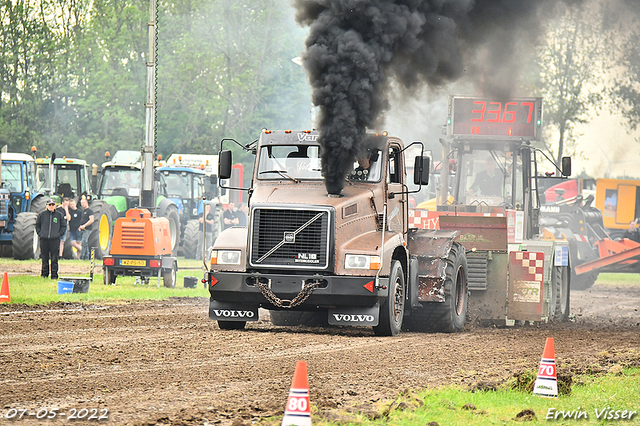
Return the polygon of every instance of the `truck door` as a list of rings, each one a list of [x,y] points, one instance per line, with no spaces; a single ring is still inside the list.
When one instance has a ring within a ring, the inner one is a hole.
[[[402,162],[402,153],[399,145],[390,145],[389,149],[387,173],[387,228],[391,231],[406,233],[408,224],[404,221],[406,205],[406,195],[403,188],[404,176],[404,165]]]

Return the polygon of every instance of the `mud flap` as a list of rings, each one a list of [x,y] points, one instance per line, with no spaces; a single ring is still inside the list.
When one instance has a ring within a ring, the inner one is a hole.
[[[258,306],[247,305],[214,301],[210,301],[209,313],[209,317],[211,320],[234,321],[258,321]]]
[[[507,320],[536,321],[540,321],[542,317],[543,307],[543,282],[545,266],[544,265],[544,253],[540,252],[517,251],[510,253],[509,287],[508,296],[509,302],[507,316]]]
[[[333,308],[328,310],[328,323],[331,325],[367,326],[377,326],[379,321],[379,301],[373,307],[347,307]]]

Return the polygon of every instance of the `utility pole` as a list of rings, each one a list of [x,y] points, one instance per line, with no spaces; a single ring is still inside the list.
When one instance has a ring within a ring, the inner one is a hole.
[[[146,136],[145,143],[142,149],[142,162],[141,181],[140,206],[153,211],[156,206],[156,192],[154,174],[155,140],[155,122],[156,118],[155,107],[156,85],[156,37],[157,33],[156,20],[156,0],[150,0],[150,14],[148,24],[149,50],[147,58],[147,99],[145,104],[146,110]]]

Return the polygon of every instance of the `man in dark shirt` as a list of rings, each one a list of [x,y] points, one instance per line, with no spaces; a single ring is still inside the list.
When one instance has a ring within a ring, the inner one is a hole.
[[[478,194],[484,196],[502,196],[503,176],[497,169],[496,162],[492,157],[488,157],[485,162],[486,166],[486,170],[478,172],[474,181],[469,190],[469,194]]]
[[[205,231],[206,240],[205,244],[205,248],[210,247],[213,243],[213,231],[215,223],[215,219],[214,215],[211,211],[211,204],[205,202],[205,206],[204,217],[200,215],[199,220],[200,224],[199,229],[201,233],[203,230],[203,221],[207,225],[204,227]],[[201,250],[201,244],[198,245]],[[198,240],[201,243],[201,239]]]
[[[81,244],[80,259],[85,260],[89,259],[89,248],[88,239],[92,229],[92,225],[94,221],[94,215],[93,211],[89,208],[88,200],[83,196],[81,200],[82,213],[81,218],[79,229],[81,232]]]
[[[235,206],[233,202],[229,202],[227,210],[224,211],[223,216],[223,229],[231,228],[230,227],[239,225],[239,219],[237,215],[235,210]]]
[[[74,254],[74,258],[78,259],[82,248],[81,244],[82,236],[80,228],[82,217],[82,208],[77,208],[75,199],[70,199],[69,210],[70,215],[69,226],[69,236],[71,244],[76,250]]]
[[[47,278],[51,271],[51,279],[58,279],[58,255],[60,247],[60,237],[66,232],[67,222],[62,212],[56,209],[54,201],[50,198],[46,200],[46,210],[40,213],[37,218],[35,228],[36,232],[39,237],[40,243],[42,261],[41,276]]]

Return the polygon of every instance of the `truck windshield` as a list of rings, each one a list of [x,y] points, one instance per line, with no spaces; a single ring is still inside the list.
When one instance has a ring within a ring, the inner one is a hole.
[[[375,150],[369,150],[361,157],[354,161],[353,168],[348,176],[349,180],[353,181],[376,182],[380,181],[382,166],[381,168],[382,160],[381,150],[373,149]]]
[[[117,193],[122,191],[118,188],[123,188],[129,196],[138,196],[140,192],[141,179],[140,170],[125,168],[105,168],[101,184],[100,195],[125,195]]]
[[[49,164],[39,164],[37,167],[37,188],[38,192],[42,192],[46,189],[51,188],[50,181]]]
[[[296,180],[300,179],[307,180],[318,180],[322,179],[320,164],[320,147],[316,145],[270,145],[261,147],[258,159],[258,164],[257,175],[258,179],[289,179]]]
[[[188,199],[192,197],[191,179],[192,175],[186,172],[168,172],[163,172],[166,191],[166,194],[168,198]]]
[[[519,157],[514,165],[512,152],[496,150],[474,150],[471,155],[465,156],[462,167],[460,167],[461,188],[462,192],[459,196],[464,204],[483,204],[495,206],[510,202],[514,193],[521,195],[521,188],[514,189],[512,183],[520,184],[522,168]],[[516,204],[521,196],[516,196]]]
[[[3,187],[14,193],[18,192],[22,192],[22,168],[20,163],[8,163],[2,162],[2,183]]]

